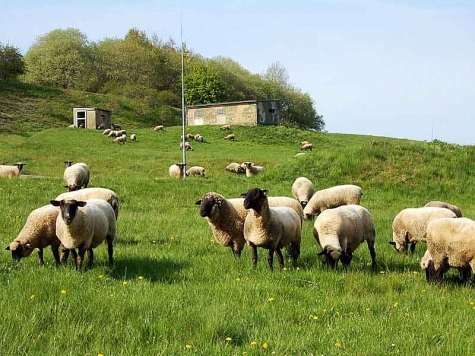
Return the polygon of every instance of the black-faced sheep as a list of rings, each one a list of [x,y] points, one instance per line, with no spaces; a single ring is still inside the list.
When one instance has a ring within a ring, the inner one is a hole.
[[[199,176],[204,178],[205,176],[205,168],[200,166],[191,166],[186,172],[187,176],[191,176],[194,175]]]
[[[63,175],[63,179],[66,184],[64,187],[71,191],[80,189],[84,186],[86,189],[89,182],[90,174],[88,165],[84,163],[80,163],[72,164],[72,161],[65,161],[67,166],[65,170]]]
[[[194,151],[194,149],[190,143],[189,142],[185,142],[185,143],[183,146],[183,142],[180,142],[180,150],[182,150],[184,146],[185,147],[186,150],[189,151]]]
[[[233,141],[235,140],[235,136],[234,134],[230,134],[224,137],[225,140],[229,140]]]
[[[169,167],[169,173],[170,177],[178,179],[183,177],[186,173],[184,169],[186,165],[187,164],[180,163],[176,163],[178,164],[174,164]]]
[[[292,186],[292,194],[301,204],[304,209],[308,202],[314,194],[314,185],[308,178],[304,177],[298,177],[294,182]]]
[[[246,175],[247,177],[251,177],[261,173],[263,173],[265,172],[265,168],[262,166],[255,166],[254,163],[250,162],[243,162],[243,166],[244,164],[246,168]]]
[[[246,170],[246,169],[245,165],[237,163],[238,162],[232,162],[225,168],[226,170],[227,171],[239,174],[245,174]]]
[[[22,169],[26,164],[22,163],[17,163],[13,165],[0,165],[0,178],[10,178],[19,177]]]
[[[130,138],[131,142],[135,142],[137,141],[137,137],[135,133],[134,133],[130,135]]]
[[[304,217],[308,218],[311,216],[315,216],[327,209],[335,208],[343,205],[354,204],[358,205],[362,195],[362,190],[359,186],[353,185],[341,185],[317,191],[311,198],[304,209]]]
[[[313,144],[308,143],[306,144],[305,144],[301,146],[301,150],[308,150],[312,151],[313,149]]]
[[[165,131],[165,129],[164,125],[158,125],[156,126],[155,126],[153,130],[156,131]]]
[[[125,144],[126,142],[127,137],[126,134],[122,134],[121,136],[115,138],[112,142],[115,143],[121,144],[119,143]]]
[[[231,126],[227,124],[228,125],[224,125],[220,127],[220,130],[230,130],[231,128]]]
[[[439,207],[448,209],[454,212],[458,218],[462,217],[462,213],[460,208],[457,206],[446,202],[438,201],[430,201],[423,207]]]

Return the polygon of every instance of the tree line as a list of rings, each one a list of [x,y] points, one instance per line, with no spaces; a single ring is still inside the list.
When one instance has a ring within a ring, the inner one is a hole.
[[[34,84],[106,94],[120,95],[142,101],[151,106],[181,106],[181,56],[182,48],[171,39],[164,41],[156,35],[150,36],[134,27],[122,38],[106,38],[97,42],[92,42],[78,29],[57,29],[37,38],[23,57],[15,46],[0,44],[0,79],[6,80],[17,79]],[[183,49],[185,65],[185,93],[186,105],[248,100],[280,99],[282,107],[282,116],[284,123],[318,130],[322,130],[324,126],[323,117],[317,113],[314,102],[310,96],[289,83],[288,73],[283,65],[278,62],[272,63],[263,74],[254,74],[242,67],[239,63],[228,57],[205,58],[189,49],[184,44]]]

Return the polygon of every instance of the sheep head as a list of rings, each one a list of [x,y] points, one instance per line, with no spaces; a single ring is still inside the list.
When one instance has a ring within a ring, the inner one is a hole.
[[[257,211],[258,212],[260,212],[264,203],[267,199],[267,196],[268,190],[263,190],[259,188],[252,188],[246,193],[241,195],[242,198],[244,198],[244,208],[247,209],[253,209]]]
[[[60,207],[61,215],[66,225],[70,225],[74,219],[75,215],[76,217],[77,209],[80,207],[84,207],[87,203],[84,201],[77,201],[73,199],[64,199],[60,201],[56,200],[51,200],[50,202],[53,206]]]
[[[223,204],[224,198],[218,194],[212,193],[208,193],[203,196],[202,199],[198,200],[195,204],[200,206],[200,214],[202,217],[215,218],[219,217],[220,208]]]
[[[6,250],[10,250],[12,254],[12,259],[15,261],[20,261],[22,257],[27,257],[33,252],[34,248],[30,243],[21,244],[21,243],[17,241],[13,241],[10,245],[6,247]]]

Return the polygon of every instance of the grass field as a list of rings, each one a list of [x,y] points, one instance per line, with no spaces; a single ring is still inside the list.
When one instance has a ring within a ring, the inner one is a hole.
[[[181,152],[178,148],[181,127],[171,127],[165,132],[137,129],[138,143],[117,145],[97,131],[60,128],[19,135],[0,133],[0,162],[11,164],[20,161],[26,163],[23,173],[32,177],[0,180],[0,240],[4,247],[17,236],[31,210],[46,204],[64,190],[62,180],[65,160],[88,163],[91,170],[90,186],[105,187],[116,190],[121,202],[115,251],[115,266],[107,266],[107,250],[105,244],[95,249],[95,268],[77,274],[71,265],[55,268],[50,248],[45,251],[46,266],[39,268],[36,254],[13,264],[9,251],[0,255],[0,345],[1,355],[322,355],[467,355],[475,353],[475,293],[472,285],[460,285],[457,271],[447,272],[444,284],[428,285],[419,267],[425,246],[419,244],[414,255],[397,254],[387,242],[392,239],[391,221],[402,208],[422,206],[429,200],[443,200],[458,205],[466,217],[475,217],[475,165],[475,147],[411,141],[377,137],[317,133],[282,127],[235,127],[236,142],[225,141],[217,126],[189,128],[192,133],[202,133],[207,143],[193,143],[195,151],[188,153],[188,164],[206,166],[208,177],[175,180],[168,177],[168,166],[181,161]],[[313,221],[304,221],[301,256],[295,269],[289,263],[284,270],[268,271],[264,250],[258,250],[260,259],[256,269],[252,268],[250,252],[246,247],[239,261],[234,259],[230,250],[217,244],[206,221],[200,217],[195,203],[205,192],[216,191],[229,198],[236,197],[253,187],[267,188],[270,196],[291,195],[292,182],[299,176],[307,176],[319,190],[338,184],[359,184],[364,192],[361,204],[372,213],[376,226],[377,270],[372,271],[366,243],[359,247],[347,272],[324,269],[317,255],[319,249],[312,234]],[[251,178],[234,175],[223,170],[228,163],[249,160],[266,167],[266,174]],[[299,150],[298,141],[310,140],[316,148],[303,157],[292,158]]]

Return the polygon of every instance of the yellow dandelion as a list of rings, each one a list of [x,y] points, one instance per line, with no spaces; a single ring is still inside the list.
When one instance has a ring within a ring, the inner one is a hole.
[[[243,351],[242,353],[243,355],[247,355],[247,351]]]
[[[30,296],[30,300],[34,300],[35,299],[35,295],[33,294],[31,295]]]
[[[475,311],[475,306],[473,308]]]
[[[104,355],[100,353],[96,356],[104,356]]]
[[[380,274],[383,275],[385,274],[385,271],[380,271]]]
[[[186,343],[185,348],[189,350],[190,349],[192,348],[192,345],[188,344],[187,345]]]
[[[418,273],[418,271],[413,271],[412,273],[415,275],[419,274]]]
[[[263,343],[262,346],[262,348],[266,349],[270,348],[269,347],[268,343]]]
[[[225,340],[229,342],[233,340],[232,339],[231,337],[226,337],[226,339]]]
[[[364,310],[366,311],[370,311],[371,309],[369,307]]]
[[[336,342],[334,345],[335,348],[341,348],[342,345],[340,344],[342,343]]]
[[[405,313],[405,317],[409,317],[409,313]]]
[[[239,282],[242,280],[238,277],[237,279],[236,277],[236,281]]]
[[[398,302],[396,302],[393,304],[393,308],[397,308],[398,306]]]
[[[110,297],[113,298],[114,296],[114,294],[110,294]]]
[[[139,276],[138,279],[139,280],[143,280],[143,276]]]
[[[64,290],[61,290],[61,294],[65,295],[67,293],[66,290],[62,289]]]
[[[257,344],[257,342],[255,341],[251,341],[250,344],[252,346],[256,346]]]
[[[289,270],[285,267],[281,270],[285,271]]]
[[[317,320],[320,318],[317,316],[313,316],[312,318],[313,320]]]
[[[123,285],[126,286],[124,285],[128,285],[128,281],[123,281]]]
[[[323,309],[323,313],[326,313],[327,311],[327,309]]]
[[[300,271],[300,267],[297,267],[296,270],[299,271]]]
[[[273,302],[274,300],[274,298],[273,297],[269,297],[268,300],[269,302]]]
[[[474,305],[475,303],[474,301],[470,301],[470,305]]]
[[[156,240],[152,240],[152,243],[155,244],[156,242]]]
[[[99,279],[103,279],[103,275],[99,275],[98,278]]]
[[[427,291],[425,290],[424,288],[422,291],[423,293]]]

